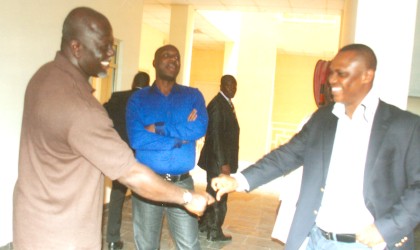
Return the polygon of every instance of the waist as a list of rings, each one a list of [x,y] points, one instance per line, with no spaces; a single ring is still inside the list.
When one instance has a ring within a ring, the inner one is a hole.
[[[190,177],[190,176],[189,172],[186,173],[178,175],[164,174],[158,174],[165,180],[171,182],[177,182],[182,181]]]
[[[327,232],[318,227],[319,230],[322,235],[325,239],[330,240],[341,242],[350,243],[355,243],[356,241],[356,235],[354,234],[336,234],[331,232]]]

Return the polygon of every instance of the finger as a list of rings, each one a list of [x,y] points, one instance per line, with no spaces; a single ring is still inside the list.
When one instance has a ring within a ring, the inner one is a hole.
[[[226,190],[223,188],[219,190],[216,195],[216,200],[219,201],[220,201],[223,195],[226,194]]]
[[[210,205],[214,203],[215,202],[215,198],[208,193],[206,193],[207,195],[207,199],[208,197],[207,201],[207,205]]]
[[[211,186],[214,191],[218,191],[218,180],[217,179],[213,179],[211,182]]]

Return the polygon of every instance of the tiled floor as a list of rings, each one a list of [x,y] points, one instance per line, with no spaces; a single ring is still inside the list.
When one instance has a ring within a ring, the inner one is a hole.
[[[224,231],[233,236],[233,241],[225,243],[206,241],[206,234],[200,234],[200,241],[202,250],[212,250],[216,249],[233,250],[270,250],[274,249],[279,250],[285,249],[282,244],[271,239],[271,233],[276,217],[276,211],[278,204],[278,196],[276,195],[255,191],[247,194],[243,193],[236,193],[230,194],[228,202],[228,211],[224,227]],[[135,249],[133,242],[133,233],[131,219],[131,199],[127,197],[124,207],[123,215],[122,236],[125,245],[123,249],[128,250]],[[175,248],[170,236],[166,223],[162,232],[161,245],[161,250],[174,250]],[[416,249],[420,250],[420,225],[416,231]],[[103,232],[106,233],[107,209],[104,209]],[[104,238],[104,245],[103,250],[108,249]],[[203,191],[203,187],[199,186],[195,188]]]
[[[278,202],[278,196],[271,194],[263,194],[255,192],[249,194],[239,193],[230,194],[228,202],[228,211],[224,226],[225,233],[232,235],[233,239],[231,242],[208,242],[204,233],[199,234],[202,250],[227,249],[268,250],[275,249],[279,250],[283,249],[281,243],[273,241],[270,236],[275,219]],[[124,242],[124,249],[129,250],[135,249],[133,241],[133,233],[131,219],[131,199],[127,198],[124,205],[123,218],[123,223],[121,232],[121,236]],[[163,228],[161,243],[161,250],[171,250],[175,249],[173,242],[169,233],[166,223]],[[107,209],[104,210],[103,228],[104,236],[106,232]],[[204,187],[196,186],[196,189],[204,190]],[[106,250],[107,246],[104,238],[104,245],[103,249]]]

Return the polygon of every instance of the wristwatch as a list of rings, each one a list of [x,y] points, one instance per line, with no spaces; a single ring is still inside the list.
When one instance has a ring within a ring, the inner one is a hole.
[[[192,195],[189,190],[184,190],[183,198],[184,202],[183,205],[186,205],[191,202],[193,197],[192,196]]]

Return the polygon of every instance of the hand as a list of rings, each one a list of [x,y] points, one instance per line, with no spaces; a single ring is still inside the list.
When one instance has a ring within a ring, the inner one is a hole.
[[[189,122],[194,121],[196,120],[197,116],[197,110],[195,109],[194,108],[190,114],[189,113],[188,120]]]
[[[192,200],[184,206],[188,211],[198,216],[202,216],[207,206],[215,202],[214,198],[209,194],[205,192],[196,192],[190,191],[192,195]]]
[[[228,164],[221,166],[221,173],[226,175],[230,175],[231,173],[231,169],[229,164]]]
[[[373,247],[380,244],[384,243],[384,240],[382,236],[375,225],[373,224],[371,224],[360,232],[356,234],[356,238],[357,242],[359,242],[368,246],[369,247]]]
[[[229,193],[234,191],[238,188],[238,184],[235,178],[232,177],[228,175],[221,174],[217,177],[212,179],[211,185],[214,190],[217,191],[216,198],[219,201],[224,194]]]

